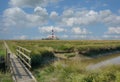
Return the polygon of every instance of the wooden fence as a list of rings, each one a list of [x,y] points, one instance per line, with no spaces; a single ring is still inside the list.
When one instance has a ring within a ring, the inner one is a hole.
[[[27,49],[20,46],[17,46],[16,53],[17,51],[17,55],[20,59],[26,66],[27,68],[31,69],[32,68],[31,65],[31,59],[30,55],[31,51]]]

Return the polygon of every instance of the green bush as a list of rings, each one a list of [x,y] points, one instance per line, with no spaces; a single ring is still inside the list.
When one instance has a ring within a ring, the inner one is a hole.
[[[55,57],[53,53],[50,51],[44,50],[46,51],[39,51],[41,52],[37,51],[39,52],[33,51],[31,54],[31,63],[33,67],[38,66],[40,66],[45,60],[46,62],[46,59],[50,58],[54,58]]]
[[[39,66],[41,63],[42,59],[40,54],[33,54],[35,55],[31,55],[31,63],[32,67],[37,66]]]
[[[51,58],[55,57],[53,53],[53,52],[45,50],[46,51],[39,52],[41,53],[41,57],[44,58],[44,57]]]

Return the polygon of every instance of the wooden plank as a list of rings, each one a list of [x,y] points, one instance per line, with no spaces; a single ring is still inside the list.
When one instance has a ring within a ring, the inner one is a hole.
[[[20,62],[20,60],[12,55],[11,56],[11,64],[13,72],[13,74],[15,77],[16,82],[29,82],[31,79],[32,82],[36,82],[34,81],[33,80],[32,76],[28,73],[29,72],[25,70],[25,65],[24,67],[21,63],[23,62]]]
[[[32,74],[25,66],[16,55],[12,53],[6,43],[7,42],[3,42],[5,43],[5,47],[7,48],[9,53],[10,53],[10,61],[11,65],[10,63],[11,67],[11,68],[13,72],[12,71],[13,74],[12,75],[15,79],[14,78],[14,82],[37,82],[33,75]]]
[[[17,49],[16,51],[22,55],[29,60],[31,60],[31,58],[19,50]]]

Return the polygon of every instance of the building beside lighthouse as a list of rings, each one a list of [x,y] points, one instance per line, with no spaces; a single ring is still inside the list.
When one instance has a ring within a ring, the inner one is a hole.
[[[52,28],[51,33],[47,38],[43,38],[42,40],[59,40],[59,38],[55,35],[54,28],[53,30]]]

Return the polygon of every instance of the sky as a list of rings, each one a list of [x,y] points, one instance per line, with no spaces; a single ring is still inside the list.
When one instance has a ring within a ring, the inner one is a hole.
[[[36,39],[36,40],[44,38],[51,36],[51,30],[53,29],[55,33],[55,35],[61,39],[66,40],[104,40],[102,39],[109,40],[119,40],[120,38],[120,0],[0,0],[0,39],[18,39],[23,40],[28,39],[33,40],[31,39]]]

